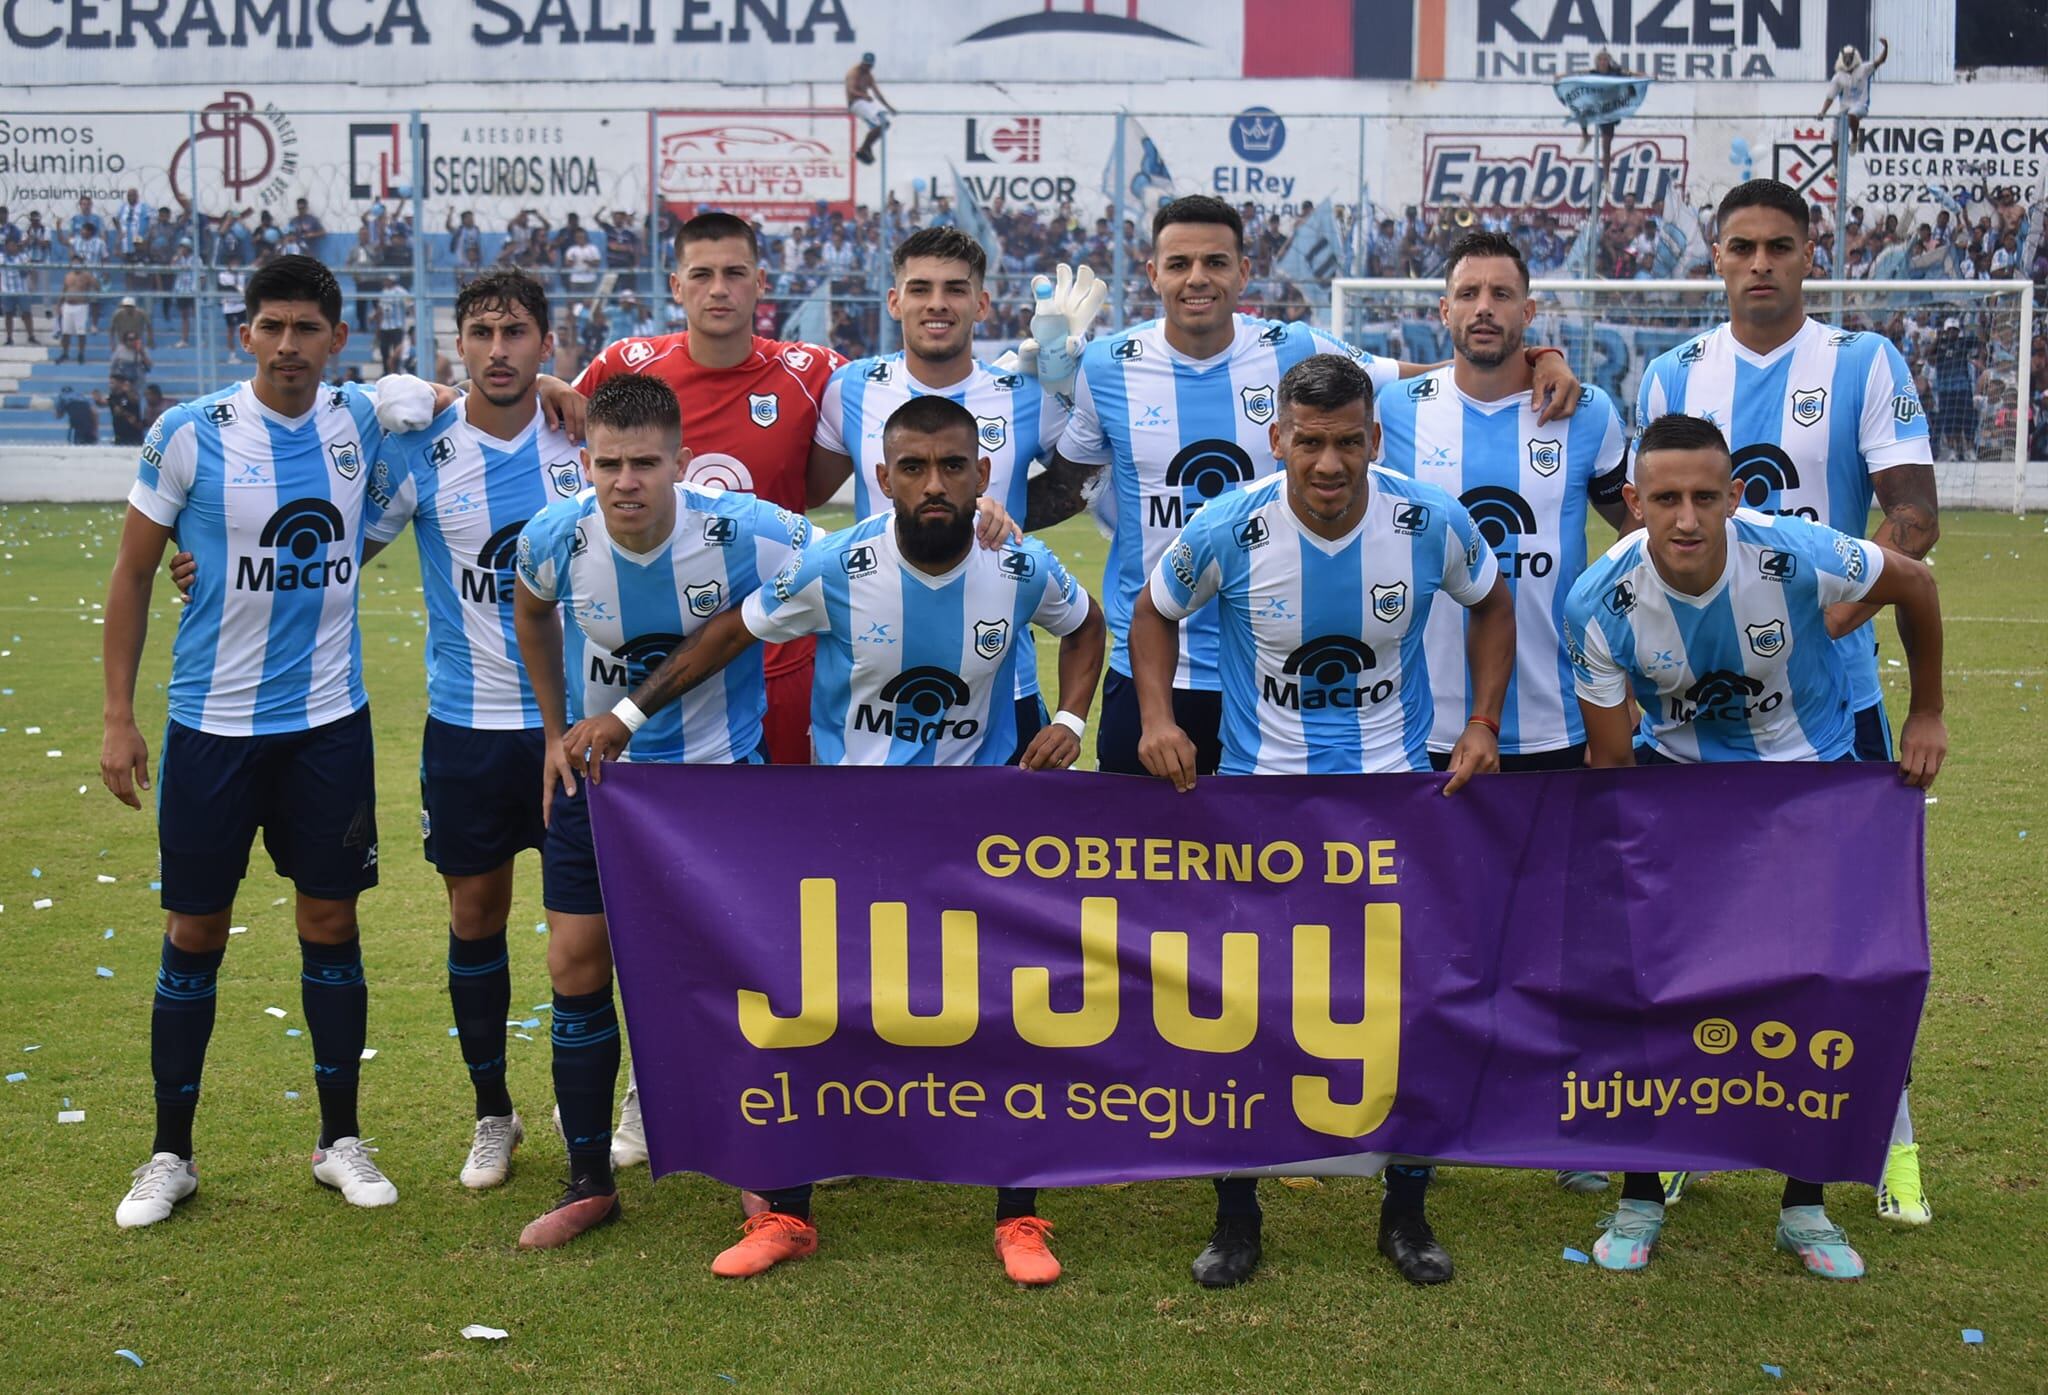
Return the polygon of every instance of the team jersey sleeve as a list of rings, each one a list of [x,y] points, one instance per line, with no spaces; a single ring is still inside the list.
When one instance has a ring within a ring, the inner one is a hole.
[[[182,408],[172,408],[151,427],[140,452],[137,477],[129,496],[129,503],[148,518],[164,527],[174,527],[194,483],[197,455],[197,426]]]
[[[1107,463],[1111,456],[1110,446],[1099,419],[1090,383],[1089,367],[1086,360],[1095,355],[1084,355],[1083,365],[1076,378],[1073,408],[1058,439],[1057,453],[1078,464],[1097,465]]]
[[[827,381],[820,396],[817,427],[814,436],[814,444],[820,448],[841,455],[850,455],[843,438],[843,371],[835,371]]]
[[[1197,515],[1166,550],[1147,584],[1154,607],[1167,619],[1180,621],[1200,610],[1214,598],[1221,588],[1222,568],[1216,544],[1217,530],[1214,524],[1224,511],[1205,511]]]
[[[1620,501],[1622,486],[1628,478],[1628,455],[1626,434],[1623,430],[1620,413],[1613,401],[1597,386],[1588,390],[1606,416],[1587,489],[1588,498],[1597,506],[1605,506]]]
[[[840,550],[814,545],[787,564],[771,581],[745,598],[739,612],[748,631],[764,642],[786,642],[830,628],[825,598],[826,568],[839,566]]]
[[[757,586],[767,586],[787,568],[799,561],[815,536],[815,529],[802,514],[747,496],[726,496],[748,498],[750,508]]]
[[[603,382],[621,370],[617,352],[620,348],[619,342],[607,346],[584,367],[572,384],[573,389],[586,398],[592,397]]]
[[[516,550],[516,569],[522,584],[537,597],[551,603],[558,600],[565,581],[577,525],[581,516],[581,505],[579,500],[565,500],[547,507],[533,517],[521,531]]]
[[[364,536],[374,543],[390,543],[400,534],[417,511],[418,485],[405,453],[388,448],[374,463],[365,494],[366,519]]]
[[[1375,355],[1319,330],[1310,330],[1310,337],[1314,352],[1343,354],[1353,358],[1368,375],[1376,395],[1394,386],[1401,378],[1401,365],[1398,360]]]
[[[1865,384],[1858,430],[1858,446],[1868,471],[1873,473],[1899,464],[1932,463],[1927,419],[1909,369],[1900,351],[1889,340],[1878,336],[1878,352],[1874,354]]]
[[[1563,624],[1563,637],[1574,674],[1574,686],[1578,697],[1598,707],[1611,708],[1622,704],[1628,694],[1627,677],[1615,660],[1602,627],[1590,618],[1590,604],[1584,599],[1593,593],[1581,587],[1574,589]]]
[[[1467,510],[1453,499],[1445,510],[1444,569],[1440,589],[1462,606],[1470,607],[1482,600],[1492,589],[1498,577],[1498,564],[1491,549]]]
[[[1790,529],[1799,540],[1813,567],[1817,580],[1817,598],[1823,607],[1862,600],[1876,581],[1884,568],[1884,552],[1881,546],[1817,524]],[[1788,531],[1782,526],[1793,520],[1780,519],[1776,531]]]
[[[1084,623],[1089,613],[1090,597],[1051,551],[1034,541],[1027,540],[1025,548],[1035,556],[1044,573],[1044,584],[1031,621],[1054,635],[1062,637],[1072,633]]]

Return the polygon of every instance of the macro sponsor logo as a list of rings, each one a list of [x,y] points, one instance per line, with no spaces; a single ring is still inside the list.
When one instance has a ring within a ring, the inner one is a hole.
[[[1713,670],[1701,676],[1681,695],[1667,699],[1670,719],[1675,722],[1710,721],[1745,723],[1754,715],[1770,713],[1782,705],[1783,693],[1775,690],[1767,691],[1762,681],[1732,670]]]
[[[272,592],[307,590],[347,584],[353,576],[354,562],[348,555],[332,558],[322,555],[331,544],[345,540],[346,532],[342,513],[328,500],[308,497],[293,500],[279,507],[261,527],[258,546],[275,549],[279,556],[238,557],[234,584],[238,590]]]
[[[527,520],[520,520],[501,527],[492,534],[478,551],[473,567],[462,567],[458,580],[460,597],[465,602],[493,605],[511,601],[513,595],[511,570],[519,556],[521,536]]]
[[[1482,486],[1465,492],[1460,498],[1489,549],[1493,551],[1503,572],[1513,578],[1529,577],[1541,579],[1555,570],[1556,556],[1548,550],[1519,551],[1514,540],[1538,531],[1537,519],[1528,503],[1515,491],[1499,486]]]
[[[1260,694],[1264,700],[1287,711],[1308,712],[1332,709],[1357,710],[1389,699],[1398,687],[1392,678],[1374,680],[1368,675],[1377,666],[1372,648],[1352,636],[1334,635],[1311,638],[1292,651],[1283,662],[1280,675],[1263,675]]]
[[[1739,487],[1739,504],[1753,510],[1783,516],[1795,516],[1815,523],[1820,519],[1817,510],[1809,506],[1790,508],[1778,507],[1779,497],[1784,491],[1800,488],[1800,473],[1788,454],[1777,445],[1759,442],[1743,446],[1734,452],[1733,477]]]
[[[980,731],[979,721],[971,717],[954,718],[949,715],[953,708],[965,706],[971,699],[968,685],[955,673],[936,666],[919,666],[901,671],[881,686],[878,703],[861,703],[855,710],[853,726],[856,731],[881,733],[921,745],[946,738],[971,739]]]
[[[683,636],[671,633],[649,633],[632,638],[611,651],[609,655],[592,653],[589,665],[589,682],[611,687],[637,687],[683,643]]]
[[[1233,441],[1211,438],[1189,444],[1174,456],[1164,474],[1164,485],[1177,493],[1146,496],[1148,527],[1180,529],[1206,503],[1255,478],[1257,471],[1249,455]]]

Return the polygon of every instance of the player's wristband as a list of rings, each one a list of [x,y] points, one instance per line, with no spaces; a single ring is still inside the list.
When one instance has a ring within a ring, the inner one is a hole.
[[[1051,719],[1051,723],[1069,729],[1078,739],[1084,736],[1087,724],[1085,718],[1070,712],[1062,710],[1055,713]]]
[[[1554,346],[1539,346],[1525,349],[1525,362],[1533,367],[1543,355],[1556,354],[1562,358],[1564,354],[1561,348]]]
[[[1468,725],[1477,724],[1486,728],[1498,739],[1500,732],[1500,726],[1496,720],[1478,714],[1474,714],[1468,717]]]
[[[630,735],[637,732],[647,721],[647,715],[628,697],[620,700],[612,710],[612,714],[625,725]]]

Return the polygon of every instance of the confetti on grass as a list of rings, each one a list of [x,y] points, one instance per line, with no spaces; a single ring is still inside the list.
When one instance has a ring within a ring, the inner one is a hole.
[[[125,1348],[116,1350],[113,1354],[118,1357],[123,1358],[131,1362],[138,1368],[142,1368],[145,1364],[143,1358],[133,1351]]]
[[[1762,1371],[1774,1379],[1782,1379],[1783,1373],[1781,1367],[1768,1363],[1761,1363]]]
[[[510,1334],[505,1330],[478,1324],[470,1324],[461,1329],[461,1335],[466,1339],[477,1340],[477,1339],[494,1341],[504,1339]]]
[[[1564,1247],[1562,1254],[1562,1259],[1577,1264],[1586,1264],[1590,1262],[1590,1258],[1586,1253],[1571,1247]]]
[[[1972,1328],[1964,1328],[1961,1333],[1963,1343],[1971,1345],[1978,1345],[1984,1343],[1984,1335],[1981,1330]]]

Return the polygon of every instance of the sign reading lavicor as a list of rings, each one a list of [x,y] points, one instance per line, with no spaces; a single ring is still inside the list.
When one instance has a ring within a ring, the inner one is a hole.
[[[259,69],[267,81],[408,84],[590,79],[608,82],[702,80],[761,83],[834,82],[865,50],[877,53],[883,82],[1016,80],[1054,72],[1064,81],[1126,81],[1135,70],[1157,78],[1241,75],[1244,25],[1242,0],[1137,0],[1098,8],[1085,0],[953,0],[944,7],[887,0],[145,0],[5,0],[0,5],[0,59],[7,83],[99,84],[244,83]]]
[[[1387,1152],[1540,1168],[1765,1168],[1817,1179],[1871,1180],[1880,1168],[1927,983],[1922,800],[1891,767],[1762,764],[1485,777],[1445,800],[1440,776],[1210,778],[1185,796],[1152,779],[1005,770],[609,766],[591,801],[604,895],[656,1172],[692,1169],[758,1189],[846,1173],[978,1184],[1059,1185],[1189,1175]]]

